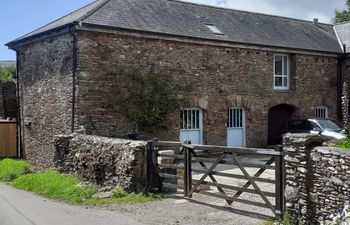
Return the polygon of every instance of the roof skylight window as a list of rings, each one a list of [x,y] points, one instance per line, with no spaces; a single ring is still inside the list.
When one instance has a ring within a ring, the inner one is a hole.
[[[207,24],[206,26],[215,34],[220,35],[224,35],[224,33],[215,26],[211,24]]]

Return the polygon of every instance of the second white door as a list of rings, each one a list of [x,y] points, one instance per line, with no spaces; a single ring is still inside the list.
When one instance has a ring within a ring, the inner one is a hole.
[[[244,108],[240,108],[239,107],[235,108],[232,108],[228,110],[227,125],[227,145],[231,147],[245,147],[246,143],[246,136],[245,132],[246,128],[246,117]]]

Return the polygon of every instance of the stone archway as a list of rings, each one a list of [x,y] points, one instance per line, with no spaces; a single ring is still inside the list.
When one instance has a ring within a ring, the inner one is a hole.
[[[268,143],[269,145],[273,145],[280,144],[282,141],[282,136],[285,131],[286,126],[286,122],[294,116],[296,109],[294,106],[286,104],[280,104],[275,106],[274,106],[269,109],[268,118]]]

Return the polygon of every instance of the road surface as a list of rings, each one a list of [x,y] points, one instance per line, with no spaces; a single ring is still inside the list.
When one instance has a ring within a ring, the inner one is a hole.
[[[10,186],[0,183],[0,225],[142,225],[142,224],[128,216],[119,213],[106,210],[84,207],[86,206],[75,206],[59,202],[51,201],[31,193],[15,189]]]

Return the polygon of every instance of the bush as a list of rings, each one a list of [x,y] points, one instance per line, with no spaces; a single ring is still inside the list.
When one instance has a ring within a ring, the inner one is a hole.
[[[73,203],[83,203],[84,200],[91,197],[96,191],[95,189],[86,187],[79,187],[78,185],[80,181],[76,178],[71,176],[66,175],[62,175],[57,172],[48,172],[33,174],[26,175],[18,178],[14,180],[12,185],[16,188],[33,192],[46,197],[50,199],[62,200]]]
[[[117,105],[128,107],[134,110],[128,112],[128,116],[137,132],[144,132],[148,133],[160,129],[166,128],[169,126],[168,115],[179,108],[184,102],[177,97],[173,88],[169,83],[168,76],[162,72],[158,72],[153,69],[143,72],[136,69],[130,72],[124,71],[120,71],[125,81],[125,88],[128,95],[121,98],[119,96],[115,99]]]
[[[22,161],[9,159],[5,159],[0,161],[0,181],[3,181],[8,182],[13,180],[20,176],[21,176],[29,172],[30,168],[30,166],[26,161]]]

